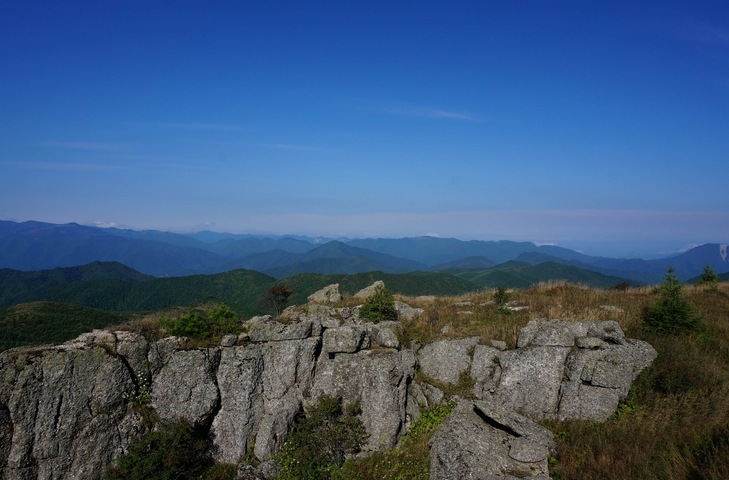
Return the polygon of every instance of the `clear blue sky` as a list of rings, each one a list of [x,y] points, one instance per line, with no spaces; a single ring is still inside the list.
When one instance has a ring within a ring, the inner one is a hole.
[[[535,240],[606,254],[676,248],[693,243],[729,241],[729,4],[725,2],[346,2],[18,2],[0,4],[0,219],[112,223],[137,228],[317,234],[359,236],[407,236],[430,233],[461,238]]]

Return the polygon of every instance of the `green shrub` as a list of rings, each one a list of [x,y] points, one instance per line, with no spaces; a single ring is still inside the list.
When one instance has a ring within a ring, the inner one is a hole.
[[[229,333],[237,333],[241,330],[237,314],[229,309],[226,305],[222,304],[210,310],[206,316],[197,311],[193,311],[178,319],[162,318],[159,323],[172,335],[188,337],[198,339],[203,339],[218,335]]]
[[[661,284],[654,291],[660,296],[656,301],[649,305],[644,313],[644,323],[648,329],[660,334],[672,334],[695,331],[700,327],[699,321],[695,317],[693,304],[684,297],[684,287],[680,282],[674,268],[670,267],[667,271]]]
[[[504,307],[508,303],[510,296],[504,287],[498,287],[494,297],[494,301],[498,307]]]
[[[718,285],[720,281],[720,277],[718,275],[710,265],[706,264],[698,282],[698,285],[702,285],[705,286],[707,291],[712,292],[718,292]]]
[[[367,436],[361,420],[356,416],[359,412],[357,404],[344,410],[341,397],[337,398],[324,396],[320,399],[316,408],[297,419],[294,429],[287,436],[284,445],[274,457],[282,466],[280,476],[281,480],[329,480],[337,469],[343,465],[346,455],[358,453]]]
[[[394,298],[390,292],[384,287],[378,286],[375,290],[373,294],[368,297],[360,309],[358,317],[367,319],[375,323],[383,321],[397,320],[397,313],[394,302]]]
[[[206,454],[207,444],[205,440],[198,437],[189,423],[182,421],[161,426],[159,430],[151,432],[134,441],[128,453],[119,458],[117,466],[108,469],[103,477],[108,480],[151,480],[196,479],[212,466],[212,462]]]

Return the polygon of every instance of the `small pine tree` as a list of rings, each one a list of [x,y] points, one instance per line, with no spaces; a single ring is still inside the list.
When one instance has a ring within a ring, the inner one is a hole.
[[[397,320],[397,312],[395,308],[394,299],[393,295],[384,287],[378,286],[375,290],[373,294],[368,297],[362,306],[359,311],[359,317],[367,319],[375,323],[383,321]]]
[[[718,275],[710,265],[706,264],[698,282],[699,285],[703,285],[706,287],[706,291],[713,292],[717,292],[720,279]]]
[[[660,334],[674,334],[698,330],[700,325],[694,314],[694,305],[684,297],[684,286],[679,280],[679,276],[675,272],[675,268],[671,267],[666,271],[663,282],[654,290],[660,297],[648,307],[644,314],[644,322],[647,328]]]
[[[506,291],[505,287],[498,287],[494,297],[494,301],[498,307],[504,307],[508,303],[510,296],[508,292]]]
[[[276,312],[277,315],[280,315],[288,303],[289,299],[295,292],[294,290],[290,289],[284,285],[277,285],[270,288],[265,296],[265,299],[270,302]]]

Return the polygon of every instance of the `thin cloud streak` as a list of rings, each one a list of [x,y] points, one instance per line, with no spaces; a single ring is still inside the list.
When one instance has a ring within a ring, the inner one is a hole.
[[[261,146],[267,148],[280,149],[301,151],[318,152],[327,153],[332,151],[325,148],[306,146],[286,144],[261,144]]]
[[[161,128],[177,129],[196,130],[221,131],[231,131],[248,130],[247,128],[239,125],[211,124],[201,123],[160,123],[156,124],[137,124],[140,126],[149,126]]]
[[[52,147],[72,149],[96,151],[111,151],[124,149],[124,146],[112,144],[103,144],[84,142],[49,141],[48,140],[45,144]]]
[[[459,112],[436,109],[424,107],[406,106],[408,107],[388,108],[380,108],[375,110],[380,112],[399,115],[438,119],[461,120],[475,122],[481,122],[482,120],[479,116],[466,112]]]
[[[54,170],[77,171],[92,171],[115,170],[119,170],[126,169],[126,166],[116,165],[92,164],[82,163],[67,163],[45,162],[32,162],[10,161],[0,161],[0,165],[17,168],[22,168],[38,170]]]

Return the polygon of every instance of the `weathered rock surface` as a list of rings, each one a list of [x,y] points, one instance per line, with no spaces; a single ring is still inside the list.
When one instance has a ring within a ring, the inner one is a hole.
[[[550,432],[516,413],[497,417],[501,421],[489,416],[490,410],[480,408],[468,401],[461,401],[431,439],[430,444],[430,480],[509,478],[510,475],[519,478],[525,478],[537,476],[548,478],[547,456],[549,452]],[[512,424],[517,425],[517,429],[512,428]]]
[[[328,286],[327,286],[316,292],[308,296],[308,301],[311,303],[340,303],[342,300],[342,296],[339,291],[339,284],[333,284]]]
[[[101,478],[102,471],[127,450],[133,438],[145,432],[140,414],[129,404],[141,380],[150,381],[150,407],[164,422],[185,419],[208,431],[214,458],[232,463],[251,450],[263,462],[279,449],[297,413],[316,404],[321,395],[342,396],[346,403],[360,402],[362,420],[369,436],[365,450],[386,450],[395,447],[405,431],[420,415],[420,406],[432,407],[448,399],[442,391],[427,382],[425,376],[454,385],[467,371],[475,383],[474,394],[481,401],[463,402],[432,440],[432,478],[546,478],[546,456],[554,444],[550,433],[524,417],[604,420],[612,414],[638,374],[653,362],[657,352],[645,342],[627,339],[616,322],[586,322],[532,321],[520,332],[517,350],[506,350],[504,344],[478,345],[478,337],[434,342],[423,347],[412,341],[413,350],[398,350],[397,322],[370,323],[356,318],[356,310],[310,305],[308,309],[291,310],[286,324],[265,315],[246,322],[248,333],[229,337],[213,348],[185,349],[185,338],[168,337],[154,342],[137,333],[94,330],[64,345],[16,349],[0,353],[0,478],[19,479]],[[275,465],[271,469],[241,469],[240,478],[272,478]],[[384,348],[368,350],[372,341]],[[423,375],[416,377],[417,362]]]
[[[341,326],[343,327],[331,328],[326,329],[323,334],[323,351],[329,354],[338,353],[353,353],[370,346],[370,339],[366,328],[359,326]]]
[[[365,450],[383,451],[394,447],[403,433],[407,418],[408,385],[415,374],[415,355],[410,351],[405,350],[398,352],[373,354],[363,351],[352,354],[337,354],[332,358],[322,355],[317,363],[313,387],[310,394],[309,404],[314,405],[320,395],[341,396],[347,405],[360,400],[362,412],[361,418],[369,437]]]
[[[186,420],[195,425],[209,425],[218,409],[220,401],[220,397],[216,383],[216,373],[220,358],[220,351],[216,349],[176,351],[152,382],[150,393],[152,400],[151,405],[162,421],[167,422]]]
[[[106,347],[92,346],[69,349],[18,349],[5,352],[0,356],[0,371],[3,381],[0,387],[0,430],[3,434],[0,438],[0,469],[3,478],[27,478],[62,479],[72,474],[77,478],[100,478],[104,470],[116,456],[123,452],[140,427],[129,407],[125,397],[134,392],[134,380],[131,371],[121,358],[106,352],[111,343],[108,336],[104,340]]]
[[[426,375],[434,379],[445,383],[454,384],[458,383],[461,373],[465,372],[470,366],[471,362],[471,352],[478,342],[479,337],[470,337],[465,339],[442,340],[431,343],[423,347],[418,354],[418,359],[422,372]]]
[[[397,311],[398,319],[411,320],[417,317],[422,314],[424,310],[420,308],[415,308],[402,302],[395,301],[395,310]]]
[[[385,288],[384,281],[378,280],[371,285],[361,290],[354,295],[355,298],[365,299],[372,295],[376,290],[378,288]]]
[[[302,339],[321,335],[321,324],[313,320],[307,319],[286,324],[276,321],[270,315],[262,317],[255,317],[247,322],[249,326],[249,334],[250,341],[257,342],[278,341]]]

